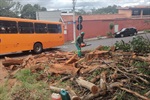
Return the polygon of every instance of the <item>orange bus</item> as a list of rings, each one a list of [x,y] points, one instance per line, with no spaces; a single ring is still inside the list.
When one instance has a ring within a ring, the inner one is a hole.
[[[63,24],[60,22],[52,22],[36,20],[25,19],[17,18],[4,17],[0,17],[0,54],[7,53],[17,52],[20,51],[28,51],[32,50],[36,53],[41,53],[43,49],[50,48],[57,46],[63,45],[64,43],[64,37]]]

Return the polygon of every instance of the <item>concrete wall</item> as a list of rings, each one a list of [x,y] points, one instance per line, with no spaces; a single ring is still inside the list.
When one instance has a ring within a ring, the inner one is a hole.
[[[127,17],[129,18],[132,17],[132,10],[130,9],[119,9],[118,12],[118,14],[123,14]]]
[[[143,19],[123,19],[107,20],[92,20],[88,21],[87,19],[87,21],[85,20],[82,22],[83,28],[81,31],[83,31],[87,34],[85,34],[85,38],[93,38],[99,36],[107,36],[107,34],[110,30],[109,28],[109,24],[113,22],[114,24],[119,26],[118,29],[119,27],[118,31],[119,30],[126,27],[133,27],[137,28],[138,31],[149,29],[150,29],[150,18],[147,18]],[[70,23],[66,23],[67,30],[67,34],[65,34],[65,41],[72,41],[73,39],[73,27],[71,23],[69,22]],[[76,35],[77,37],[80,31],[76,30]]]
[[[42,20],[51,21],[55,21],[59,22],[61,18],[61,11],[38,11],[40,12],[36,12],[36,20]]]

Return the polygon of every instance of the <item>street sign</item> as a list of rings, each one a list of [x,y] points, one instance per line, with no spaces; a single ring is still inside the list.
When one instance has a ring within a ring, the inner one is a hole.
[[[83,27],[82,24],[78,24],[77,27],[78,30],[82,30]]]
[[[78,23],[77,28],[78,30],[82,30],[83,27],[81,23],[82,23],[83,20],[82,16],[79,16],[78,19]]]
[[[82,16],[79,16],[78,19],[78,23],[82,23],[83,19]]]

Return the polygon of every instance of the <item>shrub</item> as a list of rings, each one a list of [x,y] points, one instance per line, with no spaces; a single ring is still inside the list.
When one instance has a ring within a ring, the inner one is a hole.
[[[134,37],[133,40],[128,43],[125,43],[122,39],[120,42],[116,42],[115,45],[116,49],[121,50],[128,52],[131,51],[131,52],[140,53],[150,53],[150,42],[146,39],[141,36],[136,36],[138,37]]]

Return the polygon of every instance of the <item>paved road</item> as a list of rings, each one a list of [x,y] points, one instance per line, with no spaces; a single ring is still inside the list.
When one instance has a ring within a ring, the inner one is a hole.
[[[115,44],[117,40],[118,41],[121,41],[122,40],[126,42],[128,42],[132,40],[133,38],[134,37],[136,36],[130,36],[131,37],[117,38],[110,38],[102,39],[98,40],[98,39],[86,41],[86,40],[84,41],[88,44],[92,44],[93,45],[82,48],[82,50],[92,50],[101,45],[106,46],[111,46]],[[74,44],[75,43],[68,43],[62,46],[57,47],[61,49],[59,50],[68,51],[72,51],[76,50],[76,48]],[[150,33],[146,33],[148,34],[138,34],[137,36],[140,35],[144,37],[144,38],[148,38],[150,41]]]
[[[131,41],[133,37],[133,36],[131,37],[117,38],[109,38],[103,39],[97,40],[99,39],[86,40],[84,41],[88,44],[90,44],[92,45],[82,48],[82,50],[93,50],[99,46],[101,45],[106,46],[111,46],[115,44],[117,40],[118,41],[124,40],[126,42]],[[48,49],[44,51],[47,52],[51,52],[56,50],[69,51],[76,51],[76,47],[75,47],[74,43],[66,43],[65,45],[54,48]],[[27,53],[18,52],[18,53],[11,54],[5,55],[0,55],[0,62],[5,56],[10,57],[17,58],[21,57],[25,57],[32,54],[31,52]],[[145,38],[146,38],[148,37],[150,41],[150,33],[146,33],[148,34],[138,34],[141,35]]]

